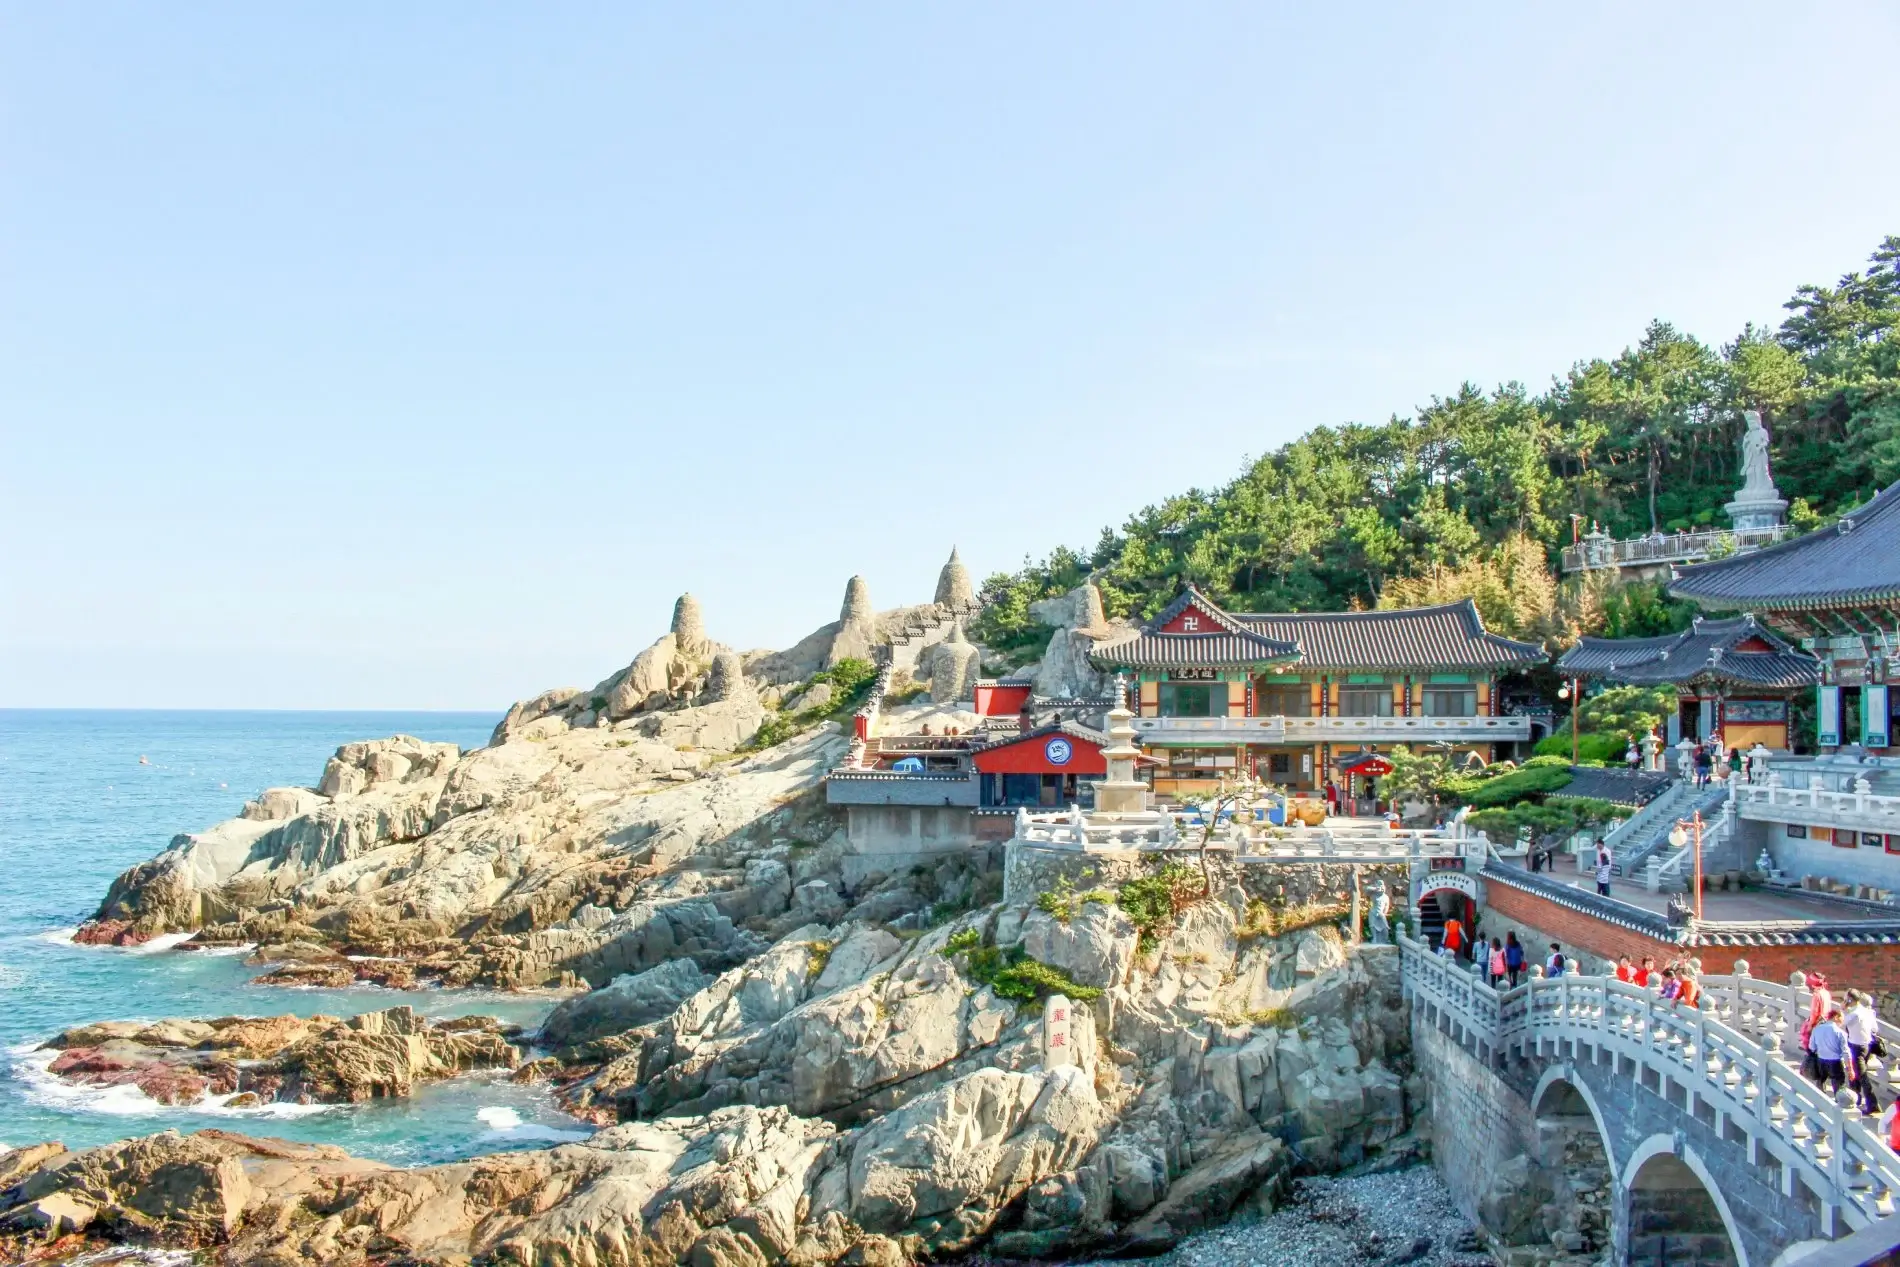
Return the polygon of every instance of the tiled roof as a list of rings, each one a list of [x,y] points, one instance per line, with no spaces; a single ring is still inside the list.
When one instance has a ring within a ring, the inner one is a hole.
[[[1894,484],[1832,526],[1764,549],[1684,569],[1669,587],[1670,593],[1716,609],[1752,608],[1777,609],[1825,607],[1900,601],[1900,483]]]
[[[1060,733],[1105,748],[1112,742],[1106,734],[1073,722],[1064,721],[1040,726],[1031,730],[1000,737],[976,749],[977,754]]]
[[[1407,670],[1503,667],[1541,662],[1545,658],[1542,647],[1489,633],[1473,601],[1469,600],[1422,608],[1336,613],[1280,614],[1239,614],[1233,618],[1248,628],[1272,638],[1295,642],[1300,650],[1299,668]]]
[[[1293,661],[1300,650],[1293,643],[1264,635],[1229,616],[1193,587],[1187,588],[1168,608],[1139,628],[1116,639],[1095,644],[1091,658],[1100,664],[1122,667],[1162,669],[1188,667],[1245,668],[1258,665]],[[1159,629],[1179,616],[1191,604],[1207,613],[1218,627],[1213,631],[1192,633],[1158,633]]]
[[[1820,678],[1819,663],[1760,626],[1750,614],[1723,620],[1698,619],[1691,629],[1672,635],[1632,639],[1583,638],[1558,661],[1558,670],[1568,676],[1607,679],[1634,685],[1684,684],[1706,679],[1787,691],[1815,684]],[[1770,651],[1736,650],[1738,643],[1759,638],[1775,649]]]
[[[1621,805],[1639,807],[1654,799],[1670,786],[1672,778],[1667,772],[1631,771],[1626,768],[1581,766],[1569,768],[1573,780],[1564,787],[1550,794],[1553,798],[1578,798],[1602,800]]]

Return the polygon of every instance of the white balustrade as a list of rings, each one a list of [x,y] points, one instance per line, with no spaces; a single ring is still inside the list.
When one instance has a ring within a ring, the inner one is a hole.
[[[1791,787],[1775,782],[1739,785],[1736,790],[1740,815],[1745,818],[1775,820],[1798,815],[1817,825],[1835,824],[1854,829],[1882,831],[1900,831],[1900,796],[1873,793],[1867,779],[1858,779],[1854,791],[1839,791],[1813,787]]]
[[[1528,1056],[1561,1051],[1563,1042],[1593,1046],[1639,1067],[1641,1081],[1681,1086],[1686,1110],[1693,1115],[1698,1100],[1717,1115],[1718,1134],[1730,1138],[1723,1121],[1734,1122],[1752,1149],[1763,1150],[1796,1172],[1855,1228],[1892,1215],[1894,1193],[1900,1190],[1900,1157],[1886,1144],[1874,1120],[1860,1113],[1851,1095],[1837,1099],[1801,1076],[1791,1041],[1808,1006],[1807,990],[1743,976],[1704,976],[1701,1008],[1686,1008],[1662,999],[1657,992],[1609,977],[1566,975],[1500,991],[1409,937],[1401,935],[1403,982],[1408,996],[1447,1014],[1495,1060],[1513,1048]],[[1869,1061],[1869,1075],[1900,1082],[1900,1062]],[[1890,1049],[1900,1052],[1900,1029],[1882,1022],[1879,1030]]]

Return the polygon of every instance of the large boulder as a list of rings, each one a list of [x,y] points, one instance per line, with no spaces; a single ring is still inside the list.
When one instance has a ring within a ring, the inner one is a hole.
[[[922,1234],[933,1250],[950,1251],[966,1247],[1030,1186],[1075,1164],[1095,1143],[1104,1115],[1088,1074],[1073,1065],[1038,1074],[980,1068],[881,1118],[859,1135],[851,1150],[848,1193],[850,1214],[862,1228],[891,1235]]]
[[[1099,988],[1121,984],[1127,977],[1137,951],[1138,930],[1133,921],[1114,904],[1089,900],[1067,921],[1040,910],[1031,912],[1022,924],[1022,946],[1031,958],[1060,969],[1079,984]]]
[[[600,988],[558,1003],[543,1023],[541,1041],[554,1047],[583,1043],[654,1022],[672,1013],[684,1000],[704,988],[710,980],[691,959],[672,959],[639,973],[622,974]]]

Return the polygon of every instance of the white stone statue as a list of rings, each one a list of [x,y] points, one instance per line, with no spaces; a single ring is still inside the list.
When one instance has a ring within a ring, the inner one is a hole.
[[[1787,504],[1774,484],[1769,466],[1769,435],[1758,412],[1749,410],[1745,415],[1747,425],[1742,440],[1742,486],[1725,509],[1735,530],[1770,529],[1781,523]]]
[[[1656,772],[1664,769],[1660,753],[1664,742],[1652,728],[1644,737],[1642,742],[1643,752],[1643,766],[1645,770]]]
[[[1371,943],[1377,945],[1387,945],[1392,941],[1390,919],[1391,898],[1382,879],[1374,877],[1368,887],[1370,906],[1368,918],[1368,932]]]
[[[1758,496],[1768,498],[1779,496],[1769,469],[1769,453],[1770,437],[1758,411],[1747,411],[1745,417],[1747,426],[1742,441],[1743,454],[1741,472],[1744,482],[1737,499],[1745,499]]]

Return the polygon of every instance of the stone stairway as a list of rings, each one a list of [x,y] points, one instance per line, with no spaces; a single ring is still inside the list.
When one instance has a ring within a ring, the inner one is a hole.
[[[1700,791],[1690,781],[1676,781],[1669,790],[1645,806],[1607,839],[1614,860],[1612,871],[1617,877],[1628,878],[1643,875],[1647,864],[1654,855],[1668,847],[1668,837],[1677,820],[1688,818],[1699,808],[1708,822],[1727,796],[1727,787],[1714,785]]]
[[[931,615],[893,632],[888,651],[890,661],[895,668],[910,669],[916,665],[925,650],[947,639],[958,620],[965,623],[967,637],[968,625],[981,611],[980,605],[972,604],[966,607],[940,607]]]

